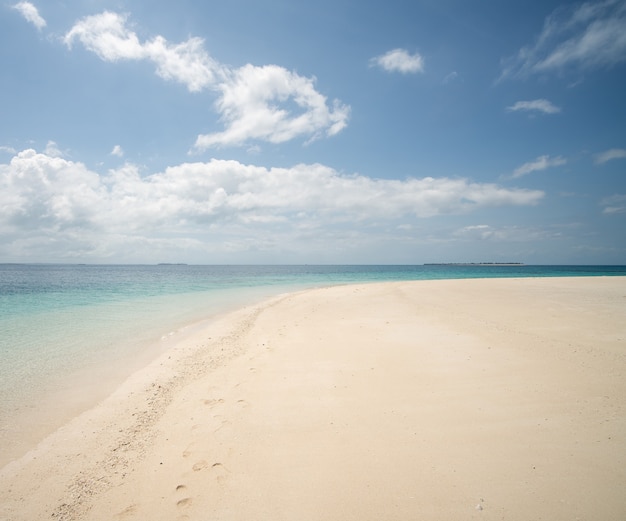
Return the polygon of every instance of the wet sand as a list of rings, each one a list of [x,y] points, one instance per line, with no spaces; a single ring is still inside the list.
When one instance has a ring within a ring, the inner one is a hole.
[[[66,425],[24,457],[0,471],[0,520],[64,519],[189,520],[431,520],[626,519],[626,277],[618,277],[399,282],[333,287],[281,296],[231,314],[198,331],[131,378],[108,399]]]

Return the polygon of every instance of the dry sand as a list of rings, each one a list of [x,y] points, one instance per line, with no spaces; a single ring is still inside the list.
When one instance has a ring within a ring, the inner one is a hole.
[[[626,520],[626,277],[403,282],[335,287],[288,295],[236,312],[197,333],[132,378],[110,398],[64,427],[23,458],[0,472],[0,519],[37,521],[41,519],[130,520],[521,520]]]

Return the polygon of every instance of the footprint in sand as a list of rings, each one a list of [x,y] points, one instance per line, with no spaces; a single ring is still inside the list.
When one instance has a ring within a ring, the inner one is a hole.
[[[224,400],[222,399],[205,399],[203,402],[205,406],[213,407],[220,404],[224,402]]]
[[[209,465],[207,461],[203,460],[200,461],[194,464],[192,468],[194,472],[197,472],[202,470],[208,467]]]
[[[192,503],[192,498],[188,497],[187,497],[177,501],[176,506],[179,508],[188,508]]]
[[[221,483],[228,477],[229,471],[222,463],[218,462],[214,463],[211,466],[206,460],[202,460],[194,464],[192,468],[194,472],[198,472],[207,469],[209,469],[211,473],[215,478],[217,482]]]
[[[211,466],[211,471],[215,476],[216,481],[219,483],[223,483],[227,479],[229,472],[227,468],[221,463],[217,462]]]
[[[186,509],[191,506],[192,502],[192,497],[186,496],[176,501],[176,507],[180,510],[184,511]],[[180,497],[180,495],[187,494],[187,487],[183,484],[179,484],[175,489],[176,495]],[[190,518],[185,514],[176,517],[177,521],[182,521]]]
[[[190,442],[185,448],[182,453],[182,457],[184,458],[188,458],[192,455],[194,450],[195,450],[197,443],[195,442]]]

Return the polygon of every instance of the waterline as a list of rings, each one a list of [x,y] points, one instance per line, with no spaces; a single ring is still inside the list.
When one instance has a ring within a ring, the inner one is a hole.
[[[133,372],[161,354],[184,332],[186,326],[218,315],[226,311],[282,293],[306,288],[359,282],[469,278],[626,275],[626,267],[588,266],[542,266],[452,265],[426,266],[183,266],[0,265],[0,432],[0,463],[9,459],[38,437],[50,432],[66,419],[93,405]]]

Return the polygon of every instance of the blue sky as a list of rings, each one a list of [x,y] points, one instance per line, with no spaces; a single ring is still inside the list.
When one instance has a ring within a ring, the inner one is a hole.
[[[297,1],[289,0],[169,1],[42,0],[3,3],[0,10],[0,262],[378,263],[491,262],[626,264],[626,0],[579,2],[480,0]]]

